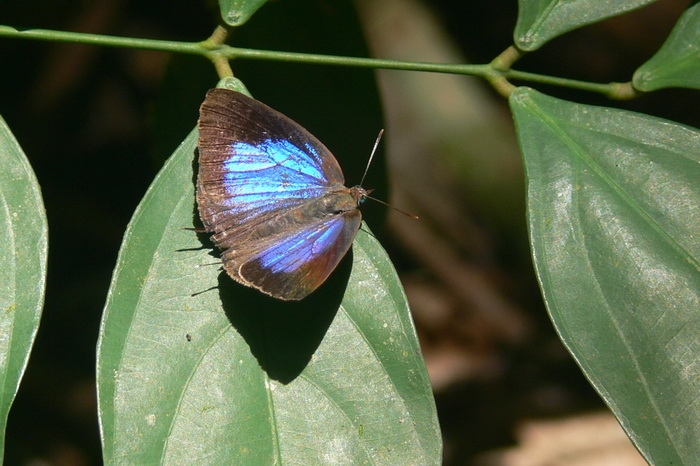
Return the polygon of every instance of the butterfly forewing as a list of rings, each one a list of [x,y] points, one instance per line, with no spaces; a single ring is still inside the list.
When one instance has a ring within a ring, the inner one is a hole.
[[[343,176],[337,161],[323,144],[291,119],[257,101],[237,92],[224,89],[210,90],[200,110],[199,133],[199,163],[197,201],[201,219],[207,231],[213,232],[213,242],[223,250],[224,268],[235,280],[281,299],[301,299],[322,284],[348,250],[361,223],[361,215],[357,208],[359,200],[343,184]]]
[[[278,160],[279,163],[306,176],[318,175],[318,183],[344,182],[343,174],[336,160],[325,146],[301,126],[284,115],[256,100],[237,92],[225,89],[213,89],[208,92],[200,111],[199,129],[200,133],[199,147],[207,152],[203,160],[207,162],[217,161],[226,162],[231,157],[230,146],[239,143],[258,150],[270,140],[281,146],[272,147],[273,153],[282,146],[297,148],[287,152],[287,160]],[[261,162],[258,160],[251,160],[254,165]]]

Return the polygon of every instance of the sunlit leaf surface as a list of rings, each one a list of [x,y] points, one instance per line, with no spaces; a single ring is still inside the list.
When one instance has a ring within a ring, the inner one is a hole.
[[[576,104],[550,97],[522,87],[511,96],[511,106],[514,113],[528,177],[528,215],[533,257],[546,305],[560,337],[647,460],[654,464],[693,464],[700,455],[700,363],[700,157],[700,131],[673,122],[621,110]]]
[[[48,243],[48,227],[40,187],[28,160],[4,120],[0,117],[0,246],[0,327],[0,416],[0,459],[4,450],[4,436],[8,413],[15,398],[20,381],[25,369],[39,324],[44,300]]]
[[[300,302],[282,302],[237,284],[221,271],[206,236],[184,228],[196,225],[193,165],[196,137],[194,133],[187,138],[161,171],[136,211],[125,236],[102,322],[98,361],[99,406],[105,461],[130,463],[251,464],[440,464],[441,442],[432,393],[404,294],[393,268],[380,245],[366,229],[360,231],[350,255],[319,290]]]

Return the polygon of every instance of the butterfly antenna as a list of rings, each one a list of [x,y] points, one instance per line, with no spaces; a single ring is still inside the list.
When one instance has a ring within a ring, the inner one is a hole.
[[[417,215],[404,211],[393,206],[381,200],[368,195],[367,194],[367,198],[384,205],[404,215],[414,219],[420,219]]]
[[[362,185],[367,174],[370,166],[379,144],[385,130],[381,128],[375,142],[364,173],[359,186],[363,186]],[[386,206],[398,212],[411,218],[417,219],[419,218],[417,215],[406,212],[399,209],[379,199],[373,197],[366,194],[365,196],[370,199]]]
[[[373,148],[370,156],[360,183],[359,185],[362,186],[364,182],[364,180],[367,174],[372,161],[384,132],[384,129],[381,129],[377,137]]]

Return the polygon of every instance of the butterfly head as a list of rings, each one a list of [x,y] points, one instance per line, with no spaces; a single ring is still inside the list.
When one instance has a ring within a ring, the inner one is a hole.
[[[367,190],[360,186],[361,185],[356,185],[349,189],[351,195],[355,201],[357,206],[359,206],[364,203],[369,196],[373,189]]]

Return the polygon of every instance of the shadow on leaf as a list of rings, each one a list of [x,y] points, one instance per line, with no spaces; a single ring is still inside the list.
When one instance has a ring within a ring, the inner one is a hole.
[[[225,273],[220,273],[218,288],[223,307],[233,326],[246,341],[262,368],[270,378],[285,384],[292,382],[304,369],[319,346],[339,308],[345,291],[352,267],[352,253],[350,252],[341,262],[329,279],[312,294],[300,301],[285,301],[273,298],[259,291],[236,283]]]

